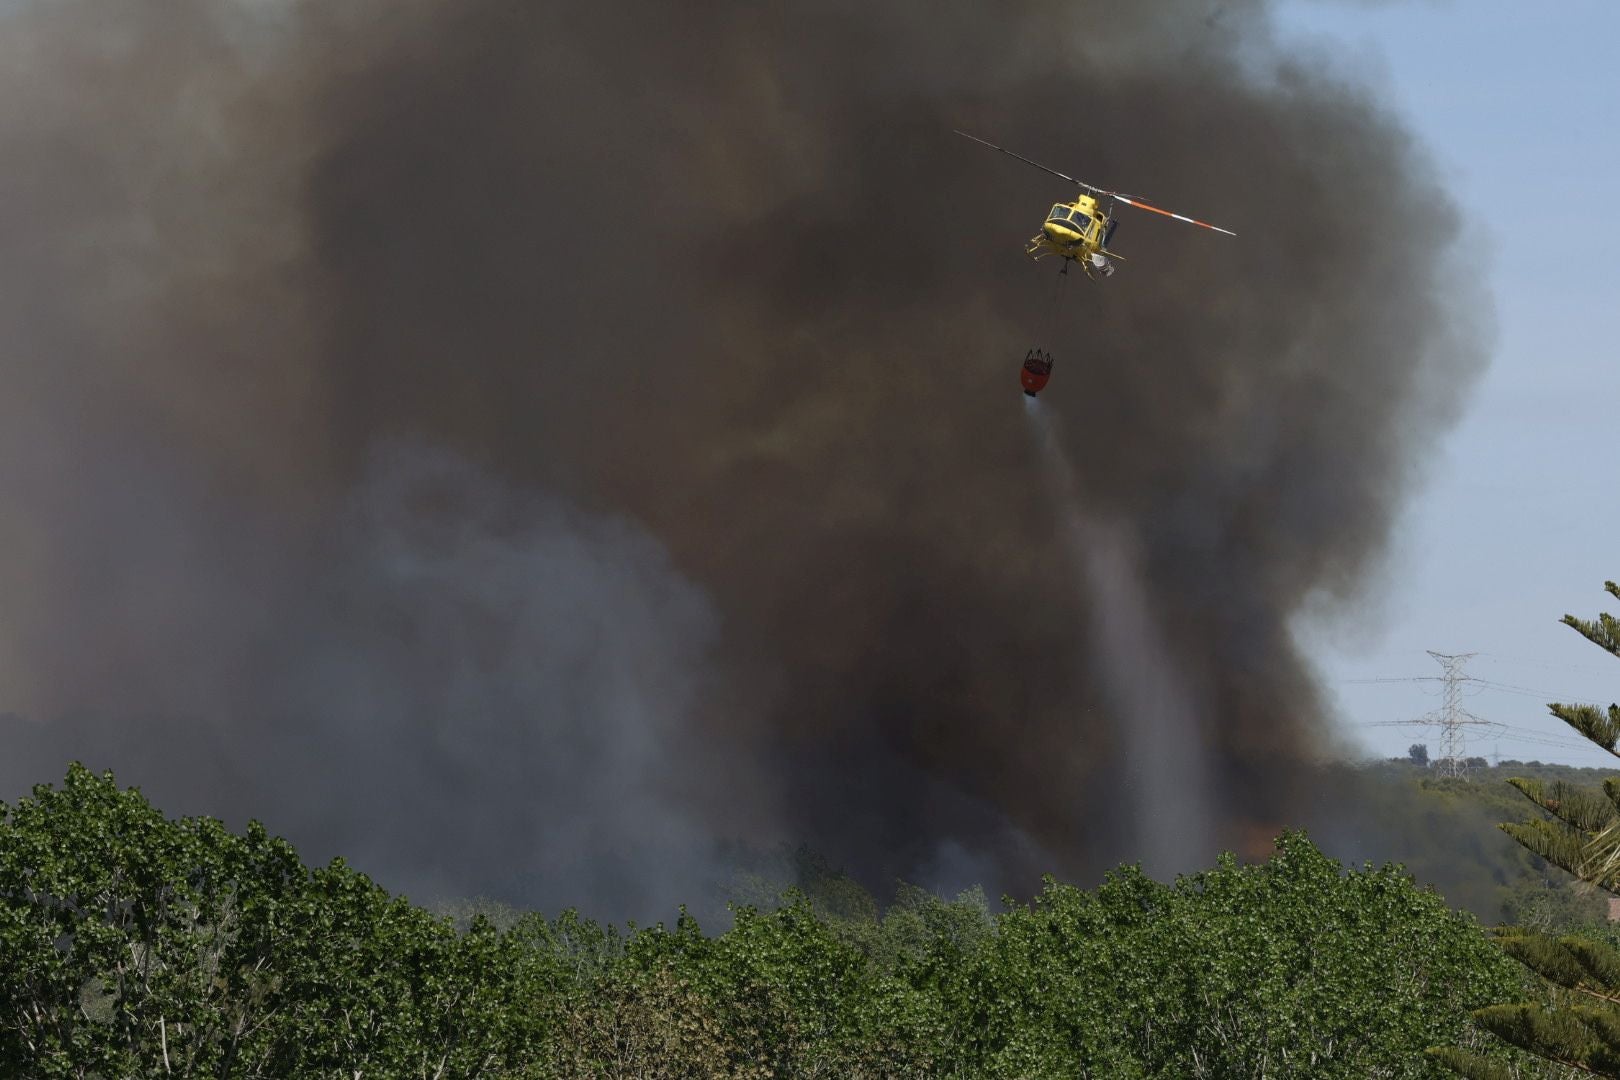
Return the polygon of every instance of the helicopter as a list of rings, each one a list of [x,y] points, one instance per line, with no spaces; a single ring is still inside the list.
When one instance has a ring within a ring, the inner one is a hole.
[[[1108,248],[1118,224],[1113,215],[1113,204],[1118,202],[1231,236],[1237,236],[1233,231],[1151,205],[1138,197],[1095,187],[968,133],[953,129],[958,134],[1078,186],[1083,191],[1073,202],[1054,204],[1039,233],[1029,240],[1025,252],[1034,261],[1053,254],[1065,260],[1061,273],[1067,274],[1070,263],[1077,262],[1090,279],[1112,276],[1115,268],[1110,260],[1124,260],[1121,256]],[[1106,210],[1101,207],[1101,199],[1110,200]]]

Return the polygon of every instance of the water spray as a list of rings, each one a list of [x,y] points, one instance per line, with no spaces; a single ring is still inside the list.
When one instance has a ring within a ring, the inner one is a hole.
[[[1214,854],[1213,804],[1198,699],[1183,672],[1176,667],[1145,595],[1134,538],[1123,524],[1083,510],[1076,479],[1062,451],[1055,420],[1030,396],[1023,401],[1039,452],[1048,493],[1064,533],[1064,543],[1087,595],[1096,668],[1124,757],[1123,794],[1137,830],[1131,845],[1146,871],[1162,878],[1204,866]]]

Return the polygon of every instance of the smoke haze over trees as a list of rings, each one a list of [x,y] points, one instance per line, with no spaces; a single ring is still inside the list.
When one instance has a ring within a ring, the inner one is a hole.
[[[1247,844],[1306,812],[1305,766],[1326,742],[1322,705],[1288,627],[1307,602],[1352,602],[1377,563],[1412,463],[1476,372],[1479,314],[1454,260],[1458,221],[1418,149],[1367,88],[1273,42],[1265,4],[913,3],[536,5],[476,0],[341,5],[178,1],[118,7],[59,0],[0,15],[0,662],[0,797],[13,797],[76,757],[141,785],[174,812],[263,817],[317,859],[339,850],[393,888],[498,894],[614,915],[691,896],[724,845],[808,841],[865,877],[1034,889],[1038,871],[1083,875],[1133,855],[1116,770],[1126,712],[1100,691],[1087,590],[1065,555],[1015,391],[1017,360],[1035,342],[1058,356],[1041,408],[1055,410],[1081,499],[1129,538],[1149,613],[1191,695],[1184,736],[1210,747],[1217,841]],[[1072,280],[1053,319],[1053,270],[1024,263],[1018,248],[1065,186],[950,134],[968,129],[1068,172],[1234,228],[1235,240],[1134,213],[1115,239],[1129,260],[1103,287]]]
[[[880,918],[843,888],[799,894],[763,910],[747,908],[726,933],[708,934],[690,916],[625,933],[578,916],[497,911],[499,926],[476,913],[459,927],[386,892],[340,860],[311,871],[289,844],[255,825],[239,836],[207,818],[171,820],[139,794],[75,765],[62,783],[0,808],[0,1064],[11,1075],[437,1075],[493,1078],[838,1076],[842,1077],[1263,1075],[1306,1067],[1314,1077],[1431,1076],[1420,1050],[1439,1041],[1471,1043],[1466,1010],[1500,994],[1523,993],[1528,980],[1462,915],[1391,867],[1345,871],[1299,834],[1284,834],[1266,865],[1240,867],[1233,858],[1169,887],[1123,867],[1092,892],[1048,881],[1033,902],[992,916],[979,892],[948,902],[912,887]]]

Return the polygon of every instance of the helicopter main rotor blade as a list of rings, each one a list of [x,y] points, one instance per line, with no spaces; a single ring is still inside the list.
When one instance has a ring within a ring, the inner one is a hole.
[[[993,149],[1094,193],[1105,195],[1111,194],[1100,189],[1043,165],[1031,159],[1024,157],[997,145],[956,129],[952,129],[955,133]]]
[[[1033,160],[957,129],[952,129],[955,133],[1080,187],[1097,195],[1110,197],[1134,207],[1146,210],[1184,222],[1232,236],[1238,235],[1231,230],[1157,207],[1135,197],[1099,188],[1062,173]]]
[[[1184,222],[1232,236],[1236,236],[1236,232],[1176,213],[1153,206],[1143,201],[1116,193],[1112,195],[1114,199],[1140,209],[1146,210]]]

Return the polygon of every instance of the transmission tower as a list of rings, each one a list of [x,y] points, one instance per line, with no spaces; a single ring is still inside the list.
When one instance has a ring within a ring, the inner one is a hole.
[[[1438,724],[1441,729],[1437,767],[1440,776],[1467,777],[1465,728],[1470,725],[1490,726],[1488,722],[1469,712],[1460,705],[1462,684],[1474,680],[1461,672],[1467,660],[1478,654],[1443,654],[1428,649],[1428,654],[1442,666],[1443,695],[1441,708],[1423,716],[1422,721]]]
[[[1436,775],[1447,777],[1467,777],[1465,727],[1476,726],[1505,730],[1504,726],[1483,719],[1462,708],[1460,702],[1464,683],[1484,683],[1475,677],[1463,674],[1463,665],[1477,653],[1445,654],[1428,649],[1428,654],[1442,666],[1442,676],[1387,677],[1347,680],[1358,683],[1439,682],[1443,684],[1442,706],[1414,720],[1372,722],[1361,726],[1377,727],[1436,726],[1440,728],[1439,754],[1433,762]]]

